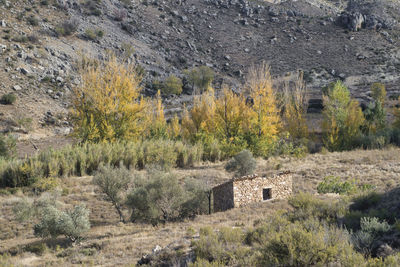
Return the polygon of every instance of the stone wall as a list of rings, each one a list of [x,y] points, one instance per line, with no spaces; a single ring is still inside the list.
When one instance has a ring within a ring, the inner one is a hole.
[[[271,192],[271,199],[283,199],[289,197],[292,193],[292,176],[289,172],[285,172],[269,177],[261,177],[256,175],[252,175],[234,179],[213,188],[213,196],[214,212],[227,210],[236,207],[240,207],[250,203],[259,202],[264,201],[263,196],[263,189],[267,189],[270,188]]]
[[[234,207],[233,184],[232,179],[231,181],[225,183],[215,187],[212,189],[213,195],[213,204],[214,212],[223,211],[230,209]]]
[[[289,173],[282,173],[269,177],[260,177],[256,175],[245,177],[240,178],[233,181],[234,201],[234,207],[240,207],[249,203],[258,202],[263,202],[263,189],[271,188],[271,199],[282,199],[286,198],[291,195],[292,191],[292,175]]]

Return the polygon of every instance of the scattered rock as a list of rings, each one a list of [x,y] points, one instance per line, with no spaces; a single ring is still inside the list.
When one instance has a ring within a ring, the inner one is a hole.
[[[17,85],[14,85],[13,88],[13,90],[18,91],[22,90],[21,86]]]

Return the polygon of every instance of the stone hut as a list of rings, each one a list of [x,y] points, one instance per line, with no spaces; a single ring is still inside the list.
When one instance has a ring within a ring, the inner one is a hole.
[[[213,197],[214,212],[223,211],[233,208],[240,207],[250,203],[266,201],[273,199],[284,199],[291,195],[292,191],[292,176],[290,172],[284,172],[268,177],[259,176],[255,174],[238,178],[234,178],[224,183],[217,186],[212,189]]]

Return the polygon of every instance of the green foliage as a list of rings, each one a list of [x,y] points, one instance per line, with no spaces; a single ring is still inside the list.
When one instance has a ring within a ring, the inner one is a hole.
[[[185,179],[184,189],[186,193],[185,201],[181,204],[181,218],[192,218],[199,214],[206,214],[211,212],[209,209],[211,194],[211,189],[205,184],[201,181],[191,178]]]
[[[55,31],[58,36],[67,36],[71,35],[77,31],[79,24],[78,20],[70,19],[72,20],[66,20],[61,23],[55,27]]]
[[[10,135],[6,136],[2,134],[0,134],[0,158],[11,158],[15,156],[16,152],[16,139]]]
[[[200,229],[200,238],[192,242],[193,249],[195,253],[196,259],[195,263],[201,263],[205,266],[245,266],[327,266],[334,263],[344,266],[355,266],[359,264],[363,264],[365,261],[361,255],[354,251],[349,240],[349,236],[347,232],[334,226],[325,225],[317,220],[310,219],[300,222],[292,222],[281,216],[283,214],[276,214],[254,229],[250,229],[245,232],[241,229],[224,227],[216,231],[209,227]]]
[[[259,266],[323,266],[335,262],[339,262],[345,266],[353,266],[363,261],[361,255],[354,255],[351,244],[348,240],[347,233],[334,227],[326,227],[318,222],[310,220],[303,223],[297,222],[285,225],[278,228],[279,230],[268,233],[267,242],[261,245],[260,250],[261,254],[258,260]]]
[[[162,222],[177,220],[180,214],[180,206],[184,198],[184,192],[182,188],[179,184],[175,176],[169,173],[165,173],[155,170],[151,170],[149,180],[137,181],[134,189],[128,196],[127,205],[133,209],[131,220],[134,221],[141,221],[149,222],[155,225]]]
[[[95,174],[93,179],[93,183],[99,187],[102,192],[106,195],[108,200],[112,202],[120,217],[120,221],[125,222],[124,216],[122,210],[122,205],[124,204],[125,200],[124,194],[128,188],[129,184],[132,180],[132,177],[129,171],[123,165],[119,168],[115,168],[108,165],[104,166],[100,166],[99,170]]]
[[[134,188],[127,197],[127,204],[132,210],[131,221],[142,221],[151,223],[155,225],[161,222],[174,221],[188,217],[193,217],[198,214],[207,212],[206,204],[208,199],[208,189],[199,183],[188,179],[183,187],[172,173],[168,173],[155,169],[148,170],[148,177],[140,179],[136,179]]]
[[[244,241],[245,235],[242,229],[227,227],[221,228],[217,233],[210,227],[200,228],[200,238],[192,243],[197,263],[208,261],[214,263],[206,266],[224,266],[254,266],[254,258],[251,254],[251,249],[242,245]]]
[[[182,85],[182,80],[174,75],[170,75],[163,83],[161,88],[162,90],[162,94],[164,95],[168,95],[172,94],[179,95],[182,93],[182,89],[183,83]]]
[[[310,194],[306,193],[300,193],[293,196],[289,199],[289,203],[295,211],[289,214],[289,218],[293,221],[301,221],[306,220],[309,218],[315,218],[320,220],[324,220],[330,222],[335,222],[346,214],[348,209],[347,205],[346,200],[333,200],[329,202],[324,201],[320,199],[314,197]]]
[[[201,92],[207,89],[211,84],[214,78],[214,73],[212,69],[206,66],[199,66],[201,67],[197,67],[190,70],[185,70],[185,72],[184,73],[188,82],[192,87],[194,91],[194,87],[198,88]]]
[[[89,216],[89,210],[82,205],[79,205],[70,210],[62,211],[53,206],[48,206],[43,209],[40,216],[40,222],[34,226],[34,235],[40,237],[45,238],[50,237],[55,238],[60,235],[64,235],[72,242],[77,241],[82,238],[82,234],[86,232],[90,229]]]
[[[34,253],[40,256],[44,254],[48,248],[47,247],[45,243],[34,243],[32,244],[26,245],[24,249],[29,252]]]
[[[369,103],[367,107],[364,112],[365,122],[363,126],[363,130],[364,134],[369,135],[374,135],[378,132],[384,130],[386,127],[386,111],[384,107],[385,102],[386,98],[386,91],[384,85],[380,83],[374,83],[371,87],[373,102]]]
[[[360,230],[352,234],[351,240],[356,250],[362,253],[367,256],[371,255],[372,251],[377,248],[378,242],[384,233],[388,232],[391,228],[389,224],[386,221],[380,222],[378,218],[374,217],[363,217],[360,221]]]
[[[91,29],[86,29],[85,32],[85,37],[89,39],[89,40],[96,41],[100,39],[104,36],[104,31],[103,31],[100,29],[95,30]]]
[[[169,169],[173,167],[186,167],[191,166],[202,159],[203,151],[201,144],[193,145],[189,145],[185,144],[180,141],[160,140],[149,140],[142,142],[91,144],[87,144],[72,146],[67,146],[59,150],[49,150],[38,154],[30,158],[22,160],[8,159],[10,160],[0,160],[0,183],[2,187],[12,187],[29,186],[34,184],[42,178],[57,177],[80,176],[88,174],[91,175],[97,170],[101,164],[115,166],[119,166],[120,162],[127,168],[136,168],[141,169],[149,165],[160,165],[165,169]],[[44,180],[40,182],[45,184]]]
[[[320,182],[317,188],[318,193],[322,193],[323,194],[327,193],[348,194],[353,194],[360,191],[368,190],[372,189],[372,185],[366,184],[357,184],[355,180],[351,181],[341,181],[341,177],[330,176],[326,176],[322,182]]]
[[[323,117],[324,117],[322,125],[324,133],[324,143],[327,148],[332,151],[351,149],[354,145],[354,140],[361,134],[361,126],[364,121],[364,117],[357,101],[351,99],[350,92],[341,81],[337,81],[337,82],[328,87],[324,96],[323,97],[324,104]]]
[[[32,15],[31,16],[27,18],[27,20],[28,24],[29,24],[33,26],[38,26],[39,24],[39,20],[36,16]]]
[[[257,163],[253,156],[251,152],[247,150],[243,150],[232,158],[226,165],[225,168],[227,171],[231,172],[235,171],[238,176],[243,176],[253,174],[256,168]]]
[[[10,105],[14,104],[16,100],[16,96],[12,93],[7,93],[9,94],[5,94],[1,97],[0,101],[1,103],[6,105]]]

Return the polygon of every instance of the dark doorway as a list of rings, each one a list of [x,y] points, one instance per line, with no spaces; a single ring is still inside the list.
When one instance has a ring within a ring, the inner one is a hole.
[[[264,188],[263,191],[263,200],[268,200],[272,198],[271,189],[272,188]]]

